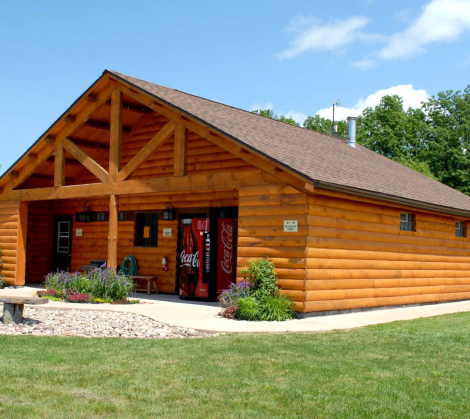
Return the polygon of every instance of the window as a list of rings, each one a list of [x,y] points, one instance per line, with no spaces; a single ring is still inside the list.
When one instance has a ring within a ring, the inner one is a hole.
[[[461,221],[457,221],[456,223],[455,221],[455,236],[458,237],[467,237],[467,229],[466,222]]]
[[[103,222],[101,221],[105,221],[105,213],[103,212],[101,213],[97,213],[96,216],[96,221]]]
[[[403,231],[415,231],[414,218],[414,214],[406,213],[401,213],[400,216],[400,229]]]
[[[157,247],[158,233],[158,214],[152,213],[137,213],[136,216],[135,239],[135,246],[144,247]]]

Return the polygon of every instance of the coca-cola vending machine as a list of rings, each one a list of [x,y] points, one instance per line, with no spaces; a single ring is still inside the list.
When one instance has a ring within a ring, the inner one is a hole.
[[[224,289],[228,289],[231,283],[235,281],[236,267],[236,234],[237,220],[228,218],[218,218],[218,245],[217,274],[217,297]]]
[[[180,222],[178,270],[179,282],[179,294],[182,299],[190,299],[215,300],[223,289],[227,289],[235,279],[236,271],[236,239],[237,219],[215,217],[209,218],[193,218],[189,215],[184,215]]]
[[[179,293],[181,298],[202,299],[209,299],[209,291],[211,267],[210,252],[211,248],[210,227],[210,218],[181,218],[179,268]]]

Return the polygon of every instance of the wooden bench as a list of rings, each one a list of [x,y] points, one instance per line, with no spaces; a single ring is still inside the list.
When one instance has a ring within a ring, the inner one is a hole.
[[[4,303],[3,314],[3,324],[20,324],[23,318],[24,306],[25,304],[32,305],[46,304],[50,301],[48,299],[44,299],[33,297],[8,297],[0,296],[0,303]]]
[[[159,294],[157,286],[157,281],[156,283],[157,277],[155,276],[143,276],[137,275],[139,276],[131,276],[131,278],[135,281],[136,285],[138,281],[146,281],[147,283],[147,287],[146,289],[140,288],[135,288],[135,291],[147,291],[147,294],[150,295],[152,290],[152,285],[155,292],[157,294]]]

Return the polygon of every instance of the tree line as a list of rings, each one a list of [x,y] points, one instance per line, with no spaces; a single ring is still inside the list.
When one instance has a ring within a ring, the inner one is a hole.
[[[465,90],[441,92],[425,101],[419,109],[404,109],[402,98],[396,95],[383,97],[377,106],[364,109],[357,121],[357,142],[372,150],[464,193],[470,196],[470,84]],[[303,124],[304,128],[330,135],[333,128],[331,120],[315,115],[307,118]],[[295,125],[300,126],[296,121],[289,117],[275,115],[272,110],[255,110],[254,113]],[[342,120],[335,122],[337,128],[336,137],[346,140],[348,136],[348,123]]]

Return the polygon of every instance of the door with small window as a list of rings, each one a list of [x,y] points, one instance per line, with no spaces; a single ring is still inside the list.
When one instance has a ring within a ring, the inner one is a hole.
[[[54,216],[54,232],[52,264],[51,272],[58,271],[71,271],[72,247],[72,239],[73,215],[68,215],[66,216]]]

